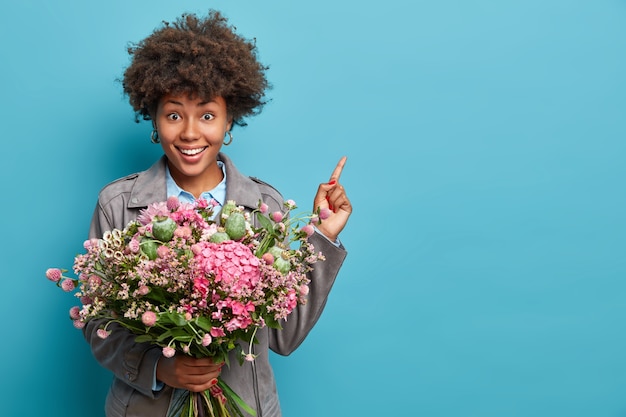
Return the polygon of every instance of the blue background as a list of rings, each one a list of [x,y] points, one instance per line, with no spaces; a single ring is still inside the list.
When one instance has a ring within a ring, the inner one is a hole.
[[[235,141],[227,150],[242,171],[265,179],[307,210],[318,183],[326,180],[341,155],[349,157],[342,179],[355,209],[342,239],[350,253],[321,320],[300,349],[288,358],[273,356],[285,416],[565,416],[626,417],[626,306],[626,195],[624,184],[626,169],[626,0],[485,0],[289,1],[285,0],[163,1],[22,0],[4,3],[0,27],[3,158],[0,167],[3,189],[0,222],[4,287],[1,293],[2,341],[0,345],[3,416],[100,416],[111,376],[94,361],[86,343],[66,317],[75,300],[44,279],[47,267],[70,267],[83,242],[99,189],[113,179],[148,167],[161,151],[149,142],[149,123],[136,124],[117,79],[129,61],[125,46],[148,35],[162,20],[172,20],[184,11],[203,12],[210,7],[221,9],[244,36],[256,37],[262,62],[270,65],[271,102],[247,127],[234,130]]]

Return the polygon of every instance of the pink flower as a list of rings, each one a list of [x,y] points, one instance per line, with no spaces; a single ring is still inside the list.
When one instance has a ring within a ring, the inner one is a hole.
[[[138,215],[137,219],[143,226],[147,225],[151,223],[154,217],[158,216],[167,217],[169,213],[166,202],[158,202],[150,205],[145,209],[141,210],[140,214]]]
[[[212,327],[210,331],[211,336],[214,337],[224,337],[225,335],[224,329],[216,327]]]
[[[73,307],[69,309],[69,315],[72,320],[76,320],[80,318],[80,307],[76,306]]]
[[[271,265],[274,263],[274,256],[270,253],[269,252],[262,255],[262,259],[266,264]]]
[[[201,343],[205,347],[210,345],[212,341],[212,338],[210,334],[209,333],[205,333],[203,337]]]
[[[326,208],[322,208],[320,209],[319,218],[322,220],[324,220],[330,217],[331,212],[330,209]]]
[[[142,314],[142,315],[141,319],[143,324],[149,327],[151,327],[155,325],[157,320],[157,318],[156,314],[152,311],[147,311]]]
[[[138,288],[138,294],[142,295],[146,295],[150,292],[150,288],[147,286],[143,285]]]
[[[314,225],[318,225],[320,221],[320,220],[319,216],[315,215],[313,215],[312,217],[311,215],[310,223]]]
[[[300,294],[303,296],[304,296],[308,295],[309,291],[309,286],[307,285],[301,285],[299,289]]]
[[[187,239],[191,237],[192,235],[192,231],[190,227],[188,226],[182,226],[175,229],[174,234],[175,237],[178,237]]]
[[[73,326],[77,329],[81,329],[85,327],[85,322],[84,322],[81,320],[74,320],[73,322]]]
[[[162,245],[158,247],[156,252],[158,257],[163,259],[167,257],[170,252],[170,248],[164,245]]]
[[[67,292],[74,290],[75,286],[74,281],[71,279],[66,279],[62,281],[61,286],[62,289]]]
[[[206,199],[202,198],[200,198],[195,201],[195,206],[200,209],[204,209],[204,208],[208,207],[208,203]]]
[[[166,206],[168,210],[172,211],[176,210],[179,206],[180,204],[178,198],[175,196],[171,196],[167,199],[166,203]]]
[[[165,346],[167,347],[163,347],[162,352],[163,356],[170,358],[174,356],[176,352],[175,349],[169,346]]]
[[[310,224],[306,224],[308,225],[303,226],[301,230],[309,237],[314,233],[314,227]]]
[[[269,206],[267,204],[263,203],[261,203],[259,207],[259,211],[263,214],[267,214],[269,210]]]
[[[286,201],[285,202],[285,206],[290,210],[291,210],[297,207],[296,202],[294,200],[290,199]]]
[[[271,214],[271,217],[273,221],[278,223],[279,222],[283,219],[283,215],[280,211],[276,211]]]
[[[131,252],[135,254],[139,253],[140,249],[140,242],[136,239],[134,238],[130,240],[128,244],[128,247]]]
[[[58,268],[48,268],[46,272],[46,277],[50,280],[54,282],[58,282],[61,279],[62,275],[62,271]]]
[[[183,352],[187,354],[189,354],[190,350],[190,349],[189,345],[185,345],[183,348]]]
[[[97,332],[97,336],[102,339],[106,339],[111,333],[111,332],[104,329],[98,329]]]
[[[257,356],[251,353],[247,353],[249,354],[244,354],[244,359],[249,362],[253,362],[255,359],[256,357]]]

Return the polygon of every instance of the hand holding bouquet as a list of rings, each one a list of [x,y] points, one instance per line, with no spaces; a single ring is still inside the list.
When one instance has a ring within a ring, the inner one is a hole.
[[[118,323],[136,335],[136,340],[161,346],[164,356],[171,357],[178,351],[196,357],[211,357],[216,362],[228,362],[228,353],[237,349],[240,362],[255,360],[252,351],[244,352],[239,342],[244,340],[252,347],[257,329],[264,327],[280,328],[280,321],[287,318],[297,305],[305,303],[309,281],[306,274],[315,262],[325,259],[307,240],[314,231],[314,226],[329,214],[325,209],[309,215],[290,216],[296,205],[292,200],[285,201],[285,212],[268,213],[268,206],[261,202],[251,214],[232,201],[227,202],[218,218],[213,220],[214,204],[201,199],[192,204],[181,203],[173,196],[166,201],[152,204],[122,230],[115,229],[105,233],[102,239],[90,239],[84,243],[86,253],[76,256],[73,269],[78,279],[65,276],[66,269],[50,268],[46,273],[47,277],[67,292],[75,291],[82,304],[71,309],[70,314],[76,328],[82,328],[89,319],[106,318],[98,333],[102,339],[110,335],[110,323]],[[241,416],[241,408],[252,415],[256,413],[219,378],[218,384],[200,394],[191,393],[171,412],[191,417],[206,413],[213,417]],[[256,215],[256,226],[250,219]]]

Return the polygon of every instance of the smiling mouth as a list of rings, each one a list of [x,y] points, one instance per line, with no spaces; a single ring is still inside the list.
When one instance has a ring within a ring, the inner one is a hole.
[[[202,152],[206,149],[206,147],[202,147],[202,148],[189,149],[185,149],[179,148],[179,151],[183,154],[189,156],[191,156],[196,155]]]

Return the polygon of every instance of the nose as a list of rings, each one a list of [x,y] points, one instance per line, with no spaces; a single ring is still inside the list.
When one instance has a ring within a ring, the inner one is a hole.
[[[184,124],[181,134],[181,139],[186,140],[197,140],[200,136],[200,131],[197,122],[193,120],[187,119]]]

